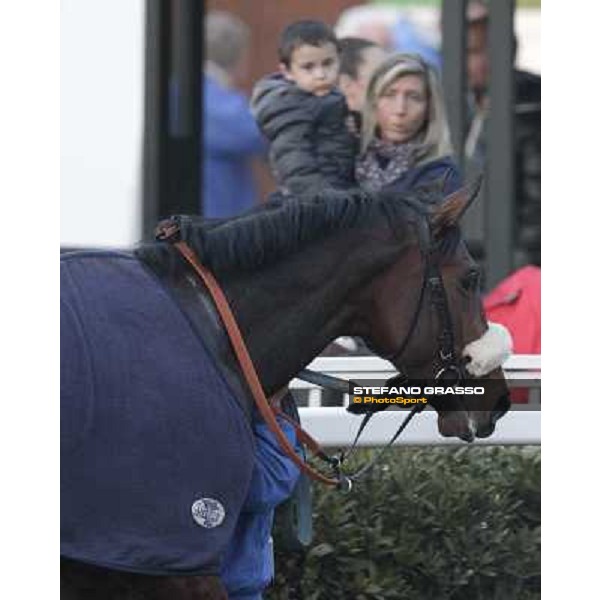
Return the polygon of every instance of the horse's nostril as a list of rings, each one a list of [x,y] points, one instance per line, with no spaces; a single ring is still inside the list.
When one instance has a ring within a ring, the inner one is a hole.
[[[478,438],[486,438],[490,436],[491,436],[495,429],[495,425],[491,422],[490,424],[484,427],[482,427],[478,428],[477,435]]]
[[[468,443],[474,442],[475,438],[475,437],[474,433],[469,430],[469,431],[465,433],[460,435],[459,438],[460,439]]]

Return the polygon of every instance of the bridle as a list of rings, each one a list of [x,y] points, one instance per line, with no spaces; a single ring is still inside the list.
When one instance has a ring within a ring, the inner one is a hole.
[[[446,292],[441,274],[436,246],[432,239],[431,224],[428,218],[417,221],[418,238],[421,256],[424,264],[422,281],[418,302],[406,335],[396,351],[381,356],[396,365],[398,365],[413,335],[425,302],[426,292],[430,291],[431,303],[437,314],[440,324],[440,331],[437,337],[438,344],[432,377],[434,381],[443,380],[445,386],[453,386],[461,384],[466,378],[465,364],[468,360],[457,356],[453,324]],[[421,404],[413,407],[389,442],[364,466],[349,478],[355,482],[373,467],[404,430],[412,418],[424,409],[425,405]],[[387,409],[389,405],[384,404],[374,410],[369,407],[366,412],[349,449],[342,451],[338,457],[340,464],[347,460],[355,449],[358,441],[368,422],[376,412]],[[387,387],[408,385],[411,379],[406,369],[396,366],[399,374],[386,382]],[[348,410],[356,414],[365,412],[365,405],[350,405]],[[454,399],[464,408],[463,398],[459,395]],[[302,373],[298,376],[302,378]]]
[[[381,356],[395,365],[400,364],[400,359],[404,353],[411,339],[417,324],[424,304],[426,292],[430,290],[431,303],[438,316],[440,324],[440,331],[437,337],[438,346],[432,375],[432,379],[454,380],[457,384],[466,378],[464,365],[466,360],[457,357],[453,324],[447,296],[440,269],[436,245],[432,240],[431,224],[429,219],[421,219],[417,225],[420,252],[424,264],[422,281],[418,303],[406,335],[398,350]],[[393,379],[399,382],[403,380],[409,381],[409,377],[405,369],[397,367],[400,374]]]
[[[277,407],[270,404],[266,397],[240,331],[224,294],[211,272],[202,264],[193,250],[181,237],[181,220],[186,217],[175,216],[159,223],[155,231],[156,240],[170,242],[200,277],[209,291],[222,320],[239,363],[258,410],[289,458],[313,479],[349,492],[353,482],[360,478],[375,465],[383,453],[392,445],[414,416],[424,408],[423,404],[415,406],[406,417],[392,438],[369,463],[350,476],[342,472],[342,466],[355,449],[362,432],[375,411],[369,411],[364,416],[355,438],[349,449],[333,456],[328,455],[318,443],[292,419]],[[441,329],[438,338],[437,363],[433,379],[455,379],[451,385],[459,383],[465,378],[464,363],[456,356],[452,323],[447,297],[436,256],[435,247],[431,241],[431,225],[428,219],[418,220],[419,244],[424,262],[424,272],[418,303],[406,336],[398,350],[383,357],[391,361],[400,360],[411,338],[424,304],[426,291],[430,289],[432,301],[440,319]],[[299,457],[278,423],[275,414],[291,423],[295,430],[299,441],[310,449],[313,454],[327,464],[334,471],[334,477],[328,477],[312,467]],[[298,376],[313,381],[317,378],[325,387],[334,387],[339,390],[341,385],[349,392],[349,382],[311,372],[305,369]],[[400,385],[410,379],[404,370],[399,370],[399,374],[387,383]]]

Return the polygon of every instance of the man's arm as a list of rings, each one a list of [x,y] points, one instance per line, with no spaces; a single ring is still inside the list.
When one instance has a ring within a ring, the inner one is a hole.
[[[204,85],[204,111],[203,116],[204,140],[205,148],[215,155],[232,156],[238,156],[252,154],[266,154],[266,144],[250,111],[246,98],[238,92],[212,89],[210,85]]]
[[[299,470],[292,461],[283,451],[274,435],[265,423],[258,423],[254,426],[256,441],[256,460],[248,495],[242,510],[255,512],[270,510],[285,500],[291,495],[299,475]],[[289,441],[299,450],[294,429],[290,424],[282,420],[278,419],[279,424]]]

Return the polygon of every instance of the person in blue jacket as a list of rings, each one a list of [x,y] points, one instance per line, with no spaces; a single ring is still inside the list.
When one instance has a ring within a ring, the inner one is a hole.
[[[391,36],[394,49],[398,52],[419,54],[428,64],[435,68],[438,73],[441,73],[442,59],[441,52],[424,34],[409,15],[401,13],[399,17],[391,27]]]
[[[299,476],[299,469],[283,451],[274,435],[263,421],[256,419],[254,426],[256,444],[255,455],[255,465],[248,494],[237,523],[233,538],[225,554],[221,571],[221,578],[227,590],[230,600],[262,600],[262,593],[274,578],[274,564],[273,541],[271,535],[275,508],[292,494]],[[278,422],[289,441],[294,445],[300,456],[301,452],[296,439],[294,428],[282,419],[278,418]]]
[[[250,31],[247,25],[233,15],[222,11],[210,11],[205,20],[205,60],[203,78],[203,147],[202,202],[203,216],[210,218],[225,218],[234,216],[258,203],[258,195],[251,162],[256,156],[266,158],[266,144],[250,111],[247,97],[233,87],[243,67],[248,46]]]
[[[452,155],[452,148],[440,84],[435,69],[417,54],[398,53],[390,56],[374,71],[368,84],[362,116],[361,152],[356,162],[356,177],[360,185],[368,191],[376,193],[381,190],[388,190],[399,194],[436,181],[442,182],[442,192],[449,194],[457,190],[462,184],[462,177]]]

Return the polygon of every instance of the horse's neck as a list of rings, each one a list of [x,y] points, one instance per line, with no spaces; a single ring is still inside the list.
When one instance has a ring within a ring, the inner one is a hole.
[[[267,269],[240,276],[226,282],[225,287],[260,378],[267,393],[272,393],[284,385],[338,336],[360,334],[356,327],[359,308],[356,299],[360,297],[359,291],[379,272],[394,260],[400,252],[397,241],[366,244],[362,247],[347,235],[311,246]]]

